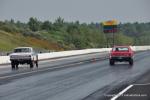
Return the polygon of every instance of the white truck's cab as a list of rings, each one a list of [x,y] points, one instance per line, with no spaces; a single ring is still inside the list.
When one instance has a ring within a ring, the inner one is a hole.
[[[35,63],[38,68],[38,54],[36,54],[32,47],[17,47],[17,49],[16,47],[11,55],[10,53],[10,58],[12,69],[16,69],[14,68],[18,69],[18,65],[21,64],[30,64],[30,68],[33,68]]]

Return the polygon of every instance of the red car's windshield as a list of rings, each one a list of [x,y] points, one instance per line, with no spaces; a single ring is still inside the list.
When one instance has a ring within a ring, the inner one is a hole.
[[[113,51],[129,51],[129,48],[127,47],[115,47],[114,46]]]

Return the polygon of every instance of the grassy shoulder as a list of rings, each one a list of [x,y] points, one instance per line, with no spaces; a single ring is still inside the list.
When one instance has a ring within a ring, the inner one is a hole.
[[[48,40],[40,39],[39,39],[35,37],[29,36],[25,36],[20,33],[10,33],[0,30],[0,51],[10,51],[14,48],[20,46],[31,46],[35,48],[39,48],[39,49],[41,48],[47,50],[56,50],[60,51],[58,50],[63,50],[63,48],[62,48],[56,43],[49,42]]]

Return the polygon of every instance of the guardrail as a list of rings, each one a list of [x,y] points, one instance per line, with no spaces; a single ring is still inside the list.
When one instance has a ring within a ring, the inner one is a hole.
[[[98,48],[96,49],[90,49],[78,50],[64,51],[58,52],[44,53],[38,54],[39,60],[49,59],[53,58],[54,59],[55,58],[71,56],[79,55],[93,53],[104,52],[108,52],[112,49],[110,48]],[[150,46],[132,46],[132,49],[135,51],[137,51],[150,50]],[[10,63],[9,56],[0,56],[0,64],[3,64]]]
[[[131,46],[134,51],[139,51],[150,50],[150,46]]]

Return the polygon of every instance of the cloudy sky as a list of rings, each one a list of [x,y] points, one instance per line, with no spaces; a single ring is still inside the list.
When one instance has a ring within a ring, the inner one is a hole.
[[[78,20],[81,22],[88,22],[86,23],[93,22],[101,22],[107,20],[116,19],[120,21],[121,22],[136,22],[134,21],[143,22],[150,22],[150,0],[0,0],[0,20],[4,20],[14,18],[12,19],[19,20],[25,22],[31,17],[37,17],[38,19],[43,21],[46,20],[54,21],[56,18],[60,16],[66,20],[64,21],[74,21]]]

